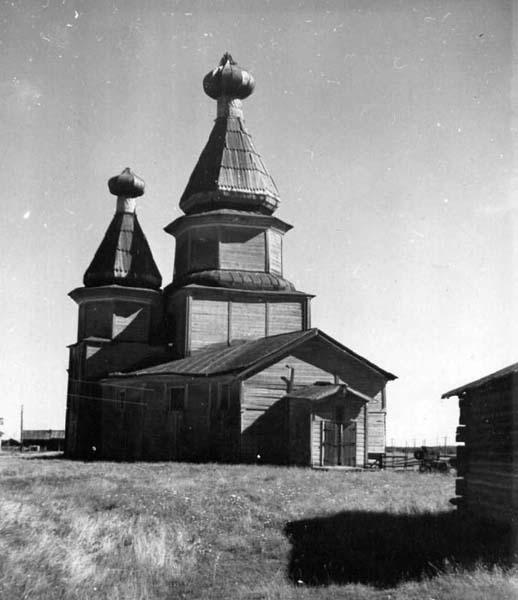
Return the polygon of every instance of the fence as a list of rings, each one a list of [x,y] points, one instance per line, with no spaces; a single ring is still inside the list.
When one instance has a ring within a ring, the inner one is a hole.
[[[422,446],[413,446],[399,447],[389,446],[386,450],[383,467],[387,469],[402,470],[433,470],[425,467],[422,460],[415,458],[415,451],[421,451],[424,446],[433,455],[429,458],[435,459],[426,461],[429,467],[435,467],[446,471],[450,466],[454,466],[454,460],[456,456],[456,447],[448,445],[445,439],[445,445],[435,446],[427,446],[424,442]]]

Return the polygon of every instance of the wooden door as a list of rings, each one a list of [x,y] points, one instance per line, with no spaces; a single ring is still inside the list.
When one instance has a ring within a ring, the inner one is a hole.
[[[321,466],[355,466],[356,458],[356,422],[350,422],[345,424],[324,419],[321,423],[321,445],[322,449]]]
[[[342,425],[342,440],[341,450],[342,448],[341,464],[347,466],[356,466],[356,422],[350,422]]]

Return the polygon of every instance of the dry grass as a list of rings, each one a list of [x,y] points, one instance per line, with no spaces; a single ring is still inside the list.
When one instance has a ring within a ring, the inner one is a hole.
[[[1,599],[71,599],[149,600],[173,598],[283,599],[336,598],[437,599],[518,598],[518,570],[508,566],[509,535],[459,520],[448,504],[455,483],[452,476],[386,472],[353,473],[312,471],[307,469],[228,465],[77,463],[64,460],[32,460],[4,456],[0,460],[0,595]]]

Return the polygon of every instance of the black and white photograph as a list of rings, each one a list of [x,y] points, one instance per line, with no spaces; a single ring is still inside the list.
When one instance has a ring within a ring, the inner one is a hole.
[[[518,600],[518,240],[518,40],[518,2],[505,0],[2,0],[0,7],[0,126],[2,199],[0,294],[0,597],[4,600],[487,600]]]

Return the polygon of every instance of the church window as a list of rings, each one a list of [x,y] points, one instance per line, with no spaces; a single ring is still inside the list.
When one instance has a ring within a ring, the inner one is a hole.
[[[124,407],[124,403],[126,399],[126,390],[120,390],[118,396],[119,403],[119,407],[122,409]]]

